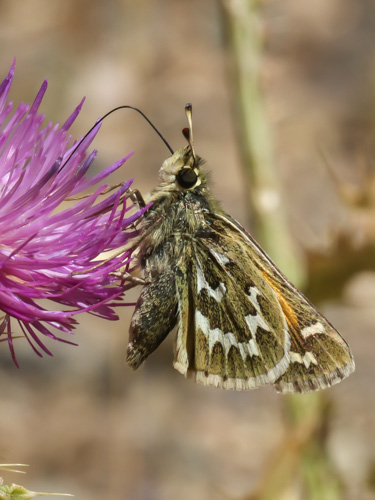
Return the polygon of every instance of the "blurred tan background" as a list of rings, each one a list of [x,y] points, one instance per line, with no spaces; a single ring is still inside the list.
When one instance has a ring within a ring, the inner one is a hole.
[[[306,275],[305,290],[351,345],[357,365],[356,374],[323,394],[324,402],[330,409],[315,443],[323,448],[338,479],[339,495],[315,498],[375,499],[375,391],[374,387],[375,327],[375,184],[374,180],[375,128],[375,3],[371,0],[317,0],[313,2],[268,0],[254,6],[254,25],[263,42],[258,73],[269,137],[269,151],[278,181],[290,239]],[[242,394],[201,387],[172,370],[172,334],[140,370],[133,373],[124,362],[131,308],[122,308],[120,321],[112,324],[86,315],[75,337],[79,348],[49,343],[55,358],[38,359],[22,340],[16,346],[21,369],[14,368],[5,344],[0,351],[0,462],[30,463],[27,477],[5,474],[5,482],[17,482],[36,490],[70,492],[79,500],[117,499],[144,500],[265,498],[260,491],[274,464],[293,438],[287,400],[269,388]],[[15,55],[17,63],[11,99],[31,103],[44,77],[49,79],[49,89],[41,107],[48,120],[62,123],[84,95],[88,98],[73,130],[76,138],[84,134],[100,115],[121,104],[139,106],[162,132],[175,150],[185,144],[180,130],[186,125],[183,107],[190,100],[194,106],[194,133],[197,153],[207,160],[214,192],[226,210],[250,230],[253,226],[239,130],[241,102],[236,81],[236,56],[232,40],[230,13],[250,10],[251,3],[244,0],[220,1],[90,0],[55,2],[50,0],[6,1],[0,2],[0,73],[5,76]],[[106,120],[94,144],[100,153],[95,168],[101,169],[133,150],[135,154],[113,179],[113,183],[135,176],[135,186],[145,193],[156,185],[158,168],[169,152],[148,125],[133,111],[122,111]],[[297,477],[285,489],[285,500],[305,499],[304,486]],[[132,292],[128,301],[135,301],[138,291]],[[298,457],[289,467],[299,468]]]

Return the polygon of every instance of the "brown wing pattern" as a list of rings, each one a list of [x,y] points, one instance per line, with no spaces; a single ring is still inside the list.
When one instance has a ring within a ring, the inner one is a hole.
[[[179,261],[176,282],[176,286],[179,302],[179,328],[177,334],[174,365],[177,370],[186,375],[191,373],[199,383],[237,390],[251,389],[275,382],[285,371],[289,363],[289,336],[285,319],[275,294],[255,267],[251,274],[244,275],[240,266],[233,261],[224,268],[221,262],[203,246],[190,246],[187,254]]]
[[[285,373],[276,381],[275,386],[278,392],[305,392],[325,388],[337,383],[354,371],[354,361],[349,346],[334,328],[308,301],[299,291],[297,296],[295,289],[286,287],[283,283],[277,282],[268,275],[264,275],[276,292],[285,315],[291,337],[290,364]]]
[[[265,283],[272,288],[283,312],[291,339],[289,357],[290,363],[286,370],[275,383],[275,388],[280,392],[305,392],[325,388],[338,382],[354,371],[354,361],[349,346],[334,328],[315,308],[287,279],[257,244],[250,235],[228,216],[219,214],[211,225],[211,235],[203,240],[207,251],[211,252],[222,264],[226,269],[230,269],[230,262],[235,259],[240,265],[245,275],[252,276],[255,267],[261,274]],[[234,240],[242,247],[240,252],[233,247]],[[226,228],[223,232],[223,222]]]

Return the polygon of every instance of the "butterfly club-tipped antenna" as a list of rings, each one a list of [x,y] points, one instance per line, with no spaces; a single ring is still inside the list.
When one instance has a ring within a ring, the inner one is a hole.
[[[119,110],[124,109],[131,109],[135,111],[141,115],[148,123],[158,135],[162,140],[173,156],[174,152],[173,150],[167,141],[161,133],[146,115],[139,109],[135,107],[128,105],[123,105],[115,108],[106,113],[103,117],[98,120],[81,139],[71,153],[67,159],[59,169],[59,173],[70,160],[85,140],[98,125],[102,123],[105,119],[113,113]]]
[[[189,127],[183,128],[182,132],[190,147],[191,153],[193,158],[194,166],[196,163],[196,156],[194,146],[193,136],[192,119],[192,104],[188,102],[185,106],[185,111],[188,122]]]

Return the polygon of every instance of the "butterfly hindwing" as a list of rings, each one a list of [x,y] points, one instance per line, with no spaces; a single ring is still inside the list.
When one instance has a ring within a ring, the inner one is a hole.
[[[240,268],[233,262],[230,274],[202,245],[193,245],[178,265],[176,286],[179,303],[179,325],[176,342],[174,367],[183,374],[193,374],[197,382],[207,385],[241,390],[254,388],[275,382],[286,369],[289,363],[288,353],[290,341],[284,317],[272,289],[266,285],[255,268],[252,277],[245,276]]]

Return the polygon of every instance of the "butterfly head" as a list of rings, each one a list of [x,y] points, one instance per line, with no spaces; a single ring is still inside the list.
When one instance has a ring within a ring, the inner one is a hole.
[[[160,176],[164,186],[174,191],[186,191],[195,189],[205,183],[205,178],[201,171],[201,167],[203,163],[202,159],[196,155],[193,142],[192,121],[192,106],[189,102],[185,107],[186,114],[189,126],[183,129],[183,134],[188,143],[186,147],[177,151],[169,158],[165,160],[160,170]]]
[[[197,157],[193,157],[190,146],[186,146],[186,147],[175,152],[172,156],[165,160],[160,170],[160,177],[165,187],[169,186],[169,190],[184,191],[194,189],[202,184],[202,176],[200,168],[203,162],[201,158]]]

